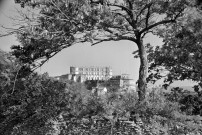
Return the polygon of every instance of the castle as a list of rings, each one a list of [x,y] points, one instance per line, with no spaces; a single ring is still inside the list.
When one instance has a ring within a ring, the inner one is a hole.
[[[70,69],[70,74],[68,74],[60,76],[60,79],[64,78],[65,79],[72,80],[76,82],[83,82],[87,80],[107,80],[111,78],[112,76],[112,69],[109,67],[75,67],[71,66]]]

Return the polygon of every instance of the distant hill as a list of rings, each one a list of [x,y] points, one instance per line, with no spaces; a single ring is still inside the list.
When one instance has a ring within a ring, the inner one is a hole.
[[[168,92],[173,88],[176,87],[182,88],[184,90],[191,91],[189,92],[194,92],[194,90],[193,86],[170,86],[166,89],[168,90],[164,90]],[[202,90],[202,88],[198,88],[201,90]]]

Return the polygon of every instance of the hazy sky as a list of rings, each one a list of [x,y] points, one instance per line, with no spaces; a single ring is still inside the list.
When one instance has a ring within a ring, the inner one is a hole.
[[[69,67],[72,66],[108,66],[112,67],[113,74],[115,75],[119,74],[126,73],[130,74],[130,77],[136,81],[138,77],[139,63],[139,59],[133,58],[132,52],[137,49],[136,44],[128,41],[120,41],[118,42],[104,42],[91,47],[89,43],[79,44],[75,45],[64,50],[48,61],[44,66],[37,70],[37,71],[41,73],[48,72],[50,76],[55,76],[69,73]],[[8,18],[8,16],[12,17],[16,15],[15,8],[20,8],[14,4],[14,0],[7,0],[1,8],[0,11],[0,24],[8,27],[11,26],[12,20]],[[0,38],[0,49],[6,51],[10,51],[10,46],[14,44],[19,44],[16,40],[15,36],[6,37]],[[153,45],[162,45],[162,40],[157,37],[152,35],[149,35],[145,38],[144,43],[149,43]],[[3,31],[1,28],[0,30],[1,34]]]

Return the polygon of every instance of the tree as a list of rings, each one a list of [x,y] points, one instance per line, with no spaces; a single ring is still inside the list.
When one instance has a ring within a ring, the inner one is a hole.
[[[164,38],[164,45],[160,47],[158,47],[149,55],[149,59],[151,63],[150,69],[153,71],[156,70],[156,74],[152,74],[152,75],[151,79],[153,76],[154,78],[158,76],[161,78],[159,70],[160,67],[164,67],[169,73],[166,78],[165,82],[169,84],[173,82],[175,80],[182,80],[189,79],[198,82],[199,86],[202,86],[202,66],[201,68],[202,60],[201,62],[202,56],[202,42],[201,38],[202,34],[202,22],[201,15],[202,14],[198,13],[194,15],[196,16],[190,15],[192,16],[187,17],[186,21],[183,20],[182,22],[184,26],[179,27],[177,28],[176,26],[171,29],[165,33],[161,31],[162,35]],[[199,90],[195,86],[195,90]]]
[[[12,134],[17,135],[21,135],[25,133],[31,135],[42,135],[47,134],[47,132],[53,130],[53,125],[52,121],[58,121],[60,116],[64,113],[68,114],[75,117],[82,117],[87,114],[83,104],[84,100],[88,96],[88,92],[82,84],[71,82],[64,83],[57,80],[48,76],[48,74],[38,75],[37,73],[33,73],[28,76],[22,77],[23,71],[16,71],[16,63],[4,63],[7,59],[6,56],[2,57],[0,52],[0,107],[0,130],[1,134],[6,135],[10,135]]]
[[[146,80],[148,72],[147,49],[143,42],[145,35],[150,32],[154,33],[156,28],[165,25],[176,23],[179,18],[183,15],[186,8],[190,4],[188,0],[142,0],[138,1],[132,0],[115,0],[111,1],[103,0],[82,0],[78,1],[66,0],[50,0],[52,1],[42,0],[37,2],[29,0],[16,0],[16,2],[21,4],[23,8],[26,5],[37,8],[40,12],[39,16],[35,20],[36,24],[30,23],[28,25],[24,26],[18,34],[21,45],[13,47],[13,54],[24,62],[31,64],[42,57],[46,59],[38,66],[40,66],[47,60],[63,49],[70,46],[75,43],[80,42],[85,42],[90,41],[94,45],[106,41],[112,41],[129,40],[138,46],[138,54],[140,58],[140,63],[138,85],[139,90],[138,93],[140,101],[144,100],[146,91],[147,84]],[[34,20],[28,17],[30,16],[25,16],[25,21]]]
[[[47,74],[41,75],[34,73],[30,75],[25,77],[22,75],[24,71],[19,69],[20,64],[13,58],[8,54],[0,51],[0,107],[1,105],[0,112],[0,130],[1,134],[9,135],[15,131],[13,130],[22,131],[27,131],[27,133],[32,132],[33,135],[37,130],[37,134],[44,134],[45,129],[47,123],[50,119],[55,118],[63,111],[64,106],[68,104],[68,100],[69,95],[65,89],[66,85],[55,80],[47,76]]]

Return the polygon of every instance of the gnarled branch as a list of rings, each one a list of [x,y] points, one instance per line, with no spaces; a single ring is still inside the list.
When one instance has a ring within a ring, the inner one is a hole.
[[[128,40],[134,42],[136,42],[136,39],[132,37],[126,36],[121,36],[117,37],[111,37],[104,39],[96,39],[94,40],[99,40],[91,45],[93,46],[102,42],[109,41],[115,41]]]

